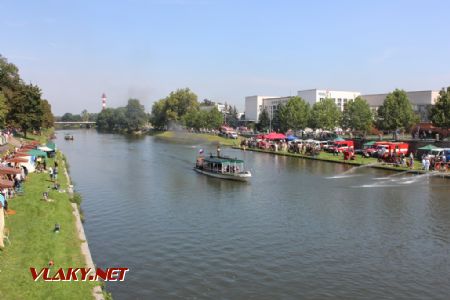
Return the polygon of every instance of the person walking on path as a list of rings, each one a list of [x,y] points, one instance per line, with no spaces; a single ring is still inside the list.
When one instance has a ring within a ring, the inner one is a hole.
[[[53,168],[51,167],[49,167],[49,170],[50,180],[53,181]]]

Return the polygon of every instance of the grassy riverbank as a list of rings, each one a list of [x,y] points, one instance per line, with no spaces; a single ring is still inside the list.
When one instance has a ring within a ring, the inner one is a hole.
[[[164,139],[176,142],[185,143],[202,143],[219,144],[225,146],[236,146],[240,145],[241,140],[240,136],[238,139],[230,139],[218,136],[219,135],[193,133],[185,132],[167,131],[162,132],[154,132],[152,135],[158,138]]]
[[[276,151],[258,149],[250,148],[246,148],[245,151],[252,151],[272,154],[285,156],[296,157],[306,159],[325,161],[329,162],[360,166],[358,165],[371,165],[375,168],[398,171],[405,171],[409,170],[418,173],[425,173],[421,168],[421,164],[419,161],[415,161],[413,170],[407,167],[395,166],[391,164],[380,163],[376,158],[364,158],[360,155],[356,155],[355,160],[351,160],[343,161],[343,155],[335,156],[332,153],[322,152],[317,156],[313,157],[312,156],[286,152],[280,151],[274,152]],[[244,150],[239,146],[233,146],[234,149],[239,149]]]
[[[48,173],[35,173],[29,175],[24,185],[24,194],[9,201],[9,208],[16,211],[15,215],[6,216],[5,227],[9,229],[11,245],[7,242],[4,250],[0,252],[0,299],[93,299],[92,290],[94,286],[101,284],[96,282],[44,282],[40,280],[34,283],[30,271],[30,266],[39,269],[49,266],[49,261],[53,260],[54,264],[51,268],[53,272],[59,268],[80,267],[85,267],[85,259],[80,250],[81,241],[79,240],[75,225],[75,218],[72,212],[71,202],[67,193],[49,189],[52,185]],[[58,180],[62,190],[67,191],[68,185],[62,167],[61,153],[58,153],[57,158],[59,162],[60,170]],[[42,201],[42,193],[49,190],[49,198],[54,201],[50,202]],[[61,230],[58,234],[52,231],[56,223],[60,224]],[[54,159],[48,159],[48,165],[53,166]]]

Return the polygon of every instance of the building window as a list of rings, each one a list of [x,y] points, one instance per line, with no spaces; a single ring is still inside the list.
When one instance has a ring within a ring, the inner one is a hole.
[[[324,99],[325,98],[320,98],[320,101],[323,101]]]

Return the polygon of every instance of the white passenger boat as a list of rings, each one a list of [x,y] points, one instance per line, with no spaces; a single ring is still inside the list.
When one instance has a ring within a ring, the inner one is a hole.
[[[236,158],[232,158],[219,156],[214,156],[210,155],[209,157],[205,157],[201,156],[198,157],[194,169],[196,172],[203,174],[213,177],[224,179],[240,181],[247,181],[252,177],[251,172],[244,169],[244,161]]]

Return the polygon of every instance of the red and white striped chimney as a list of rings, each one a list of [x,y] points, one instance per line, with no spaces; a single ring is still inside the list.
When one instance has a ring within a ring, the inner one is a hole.
[[[104,92],[102,95],[102,109],[104,110],[106,107],[106,96]]]

